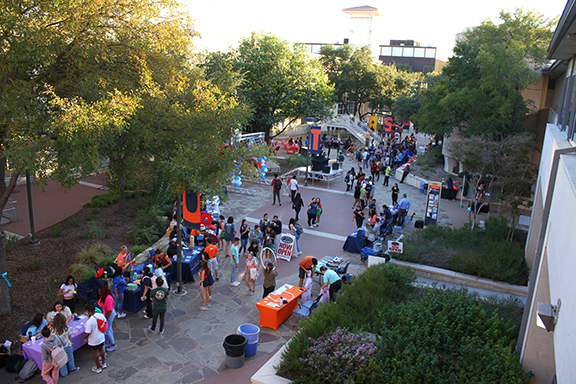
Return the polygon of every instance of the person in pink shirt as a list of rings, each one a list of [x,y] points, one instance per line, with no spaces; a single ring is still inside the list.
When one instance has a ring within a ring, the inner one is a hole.
[[[103,313],[107,320],[108,324],[108,328],[105,333],[105,336],[109,346],[106,347],[106,351],[110,352],[118,349],[117,345],[116,345],[112,328],[112,324],[116,314],[114,307],[114,299],[112,294],[110,290],[107,285],[104,285],[99,288],[100,299],[97,304],[103,309]]]

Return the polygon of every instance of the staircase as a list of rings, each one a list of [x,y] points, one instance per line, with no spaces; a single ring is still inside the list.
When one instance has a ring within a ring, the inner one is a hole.
[[[345,129],[350,133],[357,139],[362,143],[365,143],[366,135],[370,135],[370,141],[374,140],[376,145],[380,143],[380,138],[378,134],[371,129],[369,129],[367,124],[363,122],[355,116],[345,115],[337,115],[336,117],[324,120],[323,123],[326,127],[332,127],[336,128]]]

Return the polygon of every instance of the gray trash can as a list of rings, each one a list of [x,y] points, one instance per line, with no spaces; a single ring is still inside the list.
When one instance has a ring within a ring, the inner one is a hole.
[[[224,339],[223,346],[226,352],[226,365],[231,368],[239,368],[243,366],[245,357],[246,338],[243,335],[233,334],[229,335]]]

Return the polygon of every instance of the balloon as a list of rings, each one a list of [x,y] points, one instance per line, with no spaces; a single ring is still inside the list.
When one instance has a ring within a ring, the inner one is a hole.
[[[236,176],[235,179],[235,180],[239,181],[240,180],[240,176]]]
[[[240,180],[235,180],[234,184],[236,187],[240,187],[242,183]]]
[[[261,177],[261,180],[264,181],[265,181],[265,177],[264,173]]]
[[[262,173],[266,173],[267,172],[267,168],[266,167],[262,167],[261,170]]]
[[[260,158],[259,156],[257,160],[259,161],[257,162],[259,162],[263,161],[262,160],[261,156]]]
[[[267,157],[264,157],[264,160],[267,161]]]

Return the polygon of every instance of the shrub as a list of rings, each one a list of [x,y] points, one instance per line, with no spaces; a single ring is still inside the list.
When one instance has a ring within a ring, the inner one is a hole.
[[[80,219],[79,221],[78,217],[74,217],[71,219],[71,223],[74,227],[78,227],[80,224]]]
[[[148,249],[148,246],[144,245],[136,245],[132,247],[131,251],[133,254],[133,256],[136,256],[145,251]]]
[[[5,239],[6,245],[6,251],[8,251],[14,248],[19,240],[17,236],[10,235],[6,235]]]
[[[315,339],[310,339],[311,345],[308,356],[300,359],[303,365],[303,369],[299,373],[293,384],[304,383],[308,384],[323,383],[337,384],[342,383],[373,383],[379,380],[373,375],[380,371],[374,367],[374,359],[377,349],[373,343],[367,339],[352,333],[345,329],[338,327],[332,334]]]
[[[118,202],[118,196],[112,192],[108,192],[103,194],[94,195],[90,201],[84,203],[84,207],[91,208],[101,207],[105,207],[114,204]]]
[[[307,159],[305,156],[297,155],[290,155],[286,160],[288,164],[292,167],[297,168],[297,167],[306,166]]]
[[[98,265],[103,268],[115,263],[116,261],[116,257],[114,256],[109,256],[111,257],[106,257],[101,259]]]
[[[102,258],[101,257],[100,253],[96,250],[92,248],[87,249],[83,248],[85,249],[80,250],[76,256],[75,258],[76,262],[81,263],[86,265],[95,264],[99,264]]]
[[[378,362],[388,382],[425,383],[453,383],[457,382],[528,383],[533,375],[524,372],[514,351],[515,341],[511,331],[511,327],[494,313],[487,315],[480,305],[464,291],[426,289],[421,300],[412,300],[397,306],[383,307],[378,356]]]
[[[127,234],[127,237],[130,242],[134,244],[154,244],[165,232],[167,222],[161,217],[161,211],[157,208],[150,208],[149,210],[141,211],[135,222],[130,228]]]
[[[103,255],[104,255],[110,252],[111,250],[111,249],[108,245],[101,243],[94,243],[90,248],[90,249],[100,253]]]
[[[37,270],[39,270],[44,267],[44,261],[41,259],[37,259],[39,258],[31,260],[30,259],[27,263],[26,261],[26,268],[27,268],[34,271]]]
[[[90,221],[89,224],[89,229],[87,232],[83,232],[79,234],[80,237],[85,238],[92,238],[97,237],[103,234],[103,230],[99,227],[97,226],[95,221]]]
[[[88,221],[93,219],[95,216],[95,214],[91,212],[86,212],[84,215],[84,219]]]
[[[80,273],[79,280],[80,282],[84,282],[84,281],[88,280],[96,274],[95,270],[91,269],[89,269],[87,270],[81,274]]]
[[[90,270],[94,271],[87,265],[82,263],[74,263],[67,269],[67,273],[78,276],[83,274],[84,273],[89,270]]]
[[[63,233],[63,229],[59,226],[57,225],[55,225],[50,227],[50,236],[53,237],[61,237]]]

